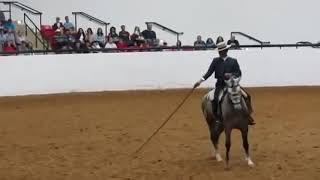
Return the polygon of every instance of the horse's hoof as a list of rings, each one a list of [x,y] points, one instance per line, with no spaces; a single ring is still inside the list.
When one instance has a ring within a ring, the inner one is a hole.
[[[246,158],[246,160],[248,164],[249,167],[253,168],[255,166],[253,162],[250,157],[248,158]]]
[[[221,154],[217,154],[216,157],[217,162],[222,162],[223,160],[221,156],[219,155]]]
[[[256,167],[254,166],[256,165],[252,162],[248,162],[248,166],[252,168]]]

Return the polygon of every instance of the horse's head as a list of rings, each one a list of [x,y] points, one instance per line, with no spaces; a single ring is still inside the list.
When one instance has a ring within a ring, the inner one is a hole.
[[[225,81],[227,89],[227,94],[233,105],[235,109],[242,109],[241,99],[242,95],[240,85],[239,83],[241,79],[241,77],[237,77],[231,74],[226,74],[225,79]]]

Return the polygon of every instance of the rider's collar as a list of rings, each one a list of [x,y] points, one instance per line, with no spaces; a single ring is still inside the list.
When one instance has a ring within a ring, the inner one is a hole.
[[[228,57],[227,55],[226,57],[222,57],[223,61],[226,61]]]

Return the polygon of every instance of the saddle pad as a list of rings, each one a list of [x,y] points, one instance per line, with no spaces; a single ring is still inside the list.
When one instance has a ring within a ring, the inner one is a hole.
[[[213,101],[214,97],[214,93],[215,89],[212,90],[208,92],[208,96],[210,101]]]

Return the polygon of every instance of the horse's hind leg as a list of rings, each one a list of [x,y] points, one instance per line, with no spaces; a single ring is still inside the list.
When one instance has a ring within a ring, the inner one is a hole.
[[[243,143],[243,147],[245,151],[246,156],[245,158],[248,164],[248,166],[253,167],[254,167],[254,164],[250,157],[249,153],[249,149],[248,136],[248,129],[244,130],[241,130],[242,137]]]
[[[219,152],[218,148],[219,138],[222,132],[223,132],[223,128],[222,127],[214,130],[214,127],[211,127],[210,132],[211,136],[211,140],[213,144],[214,148],[214,154],[217,161],[220,162],[223,160]]]

